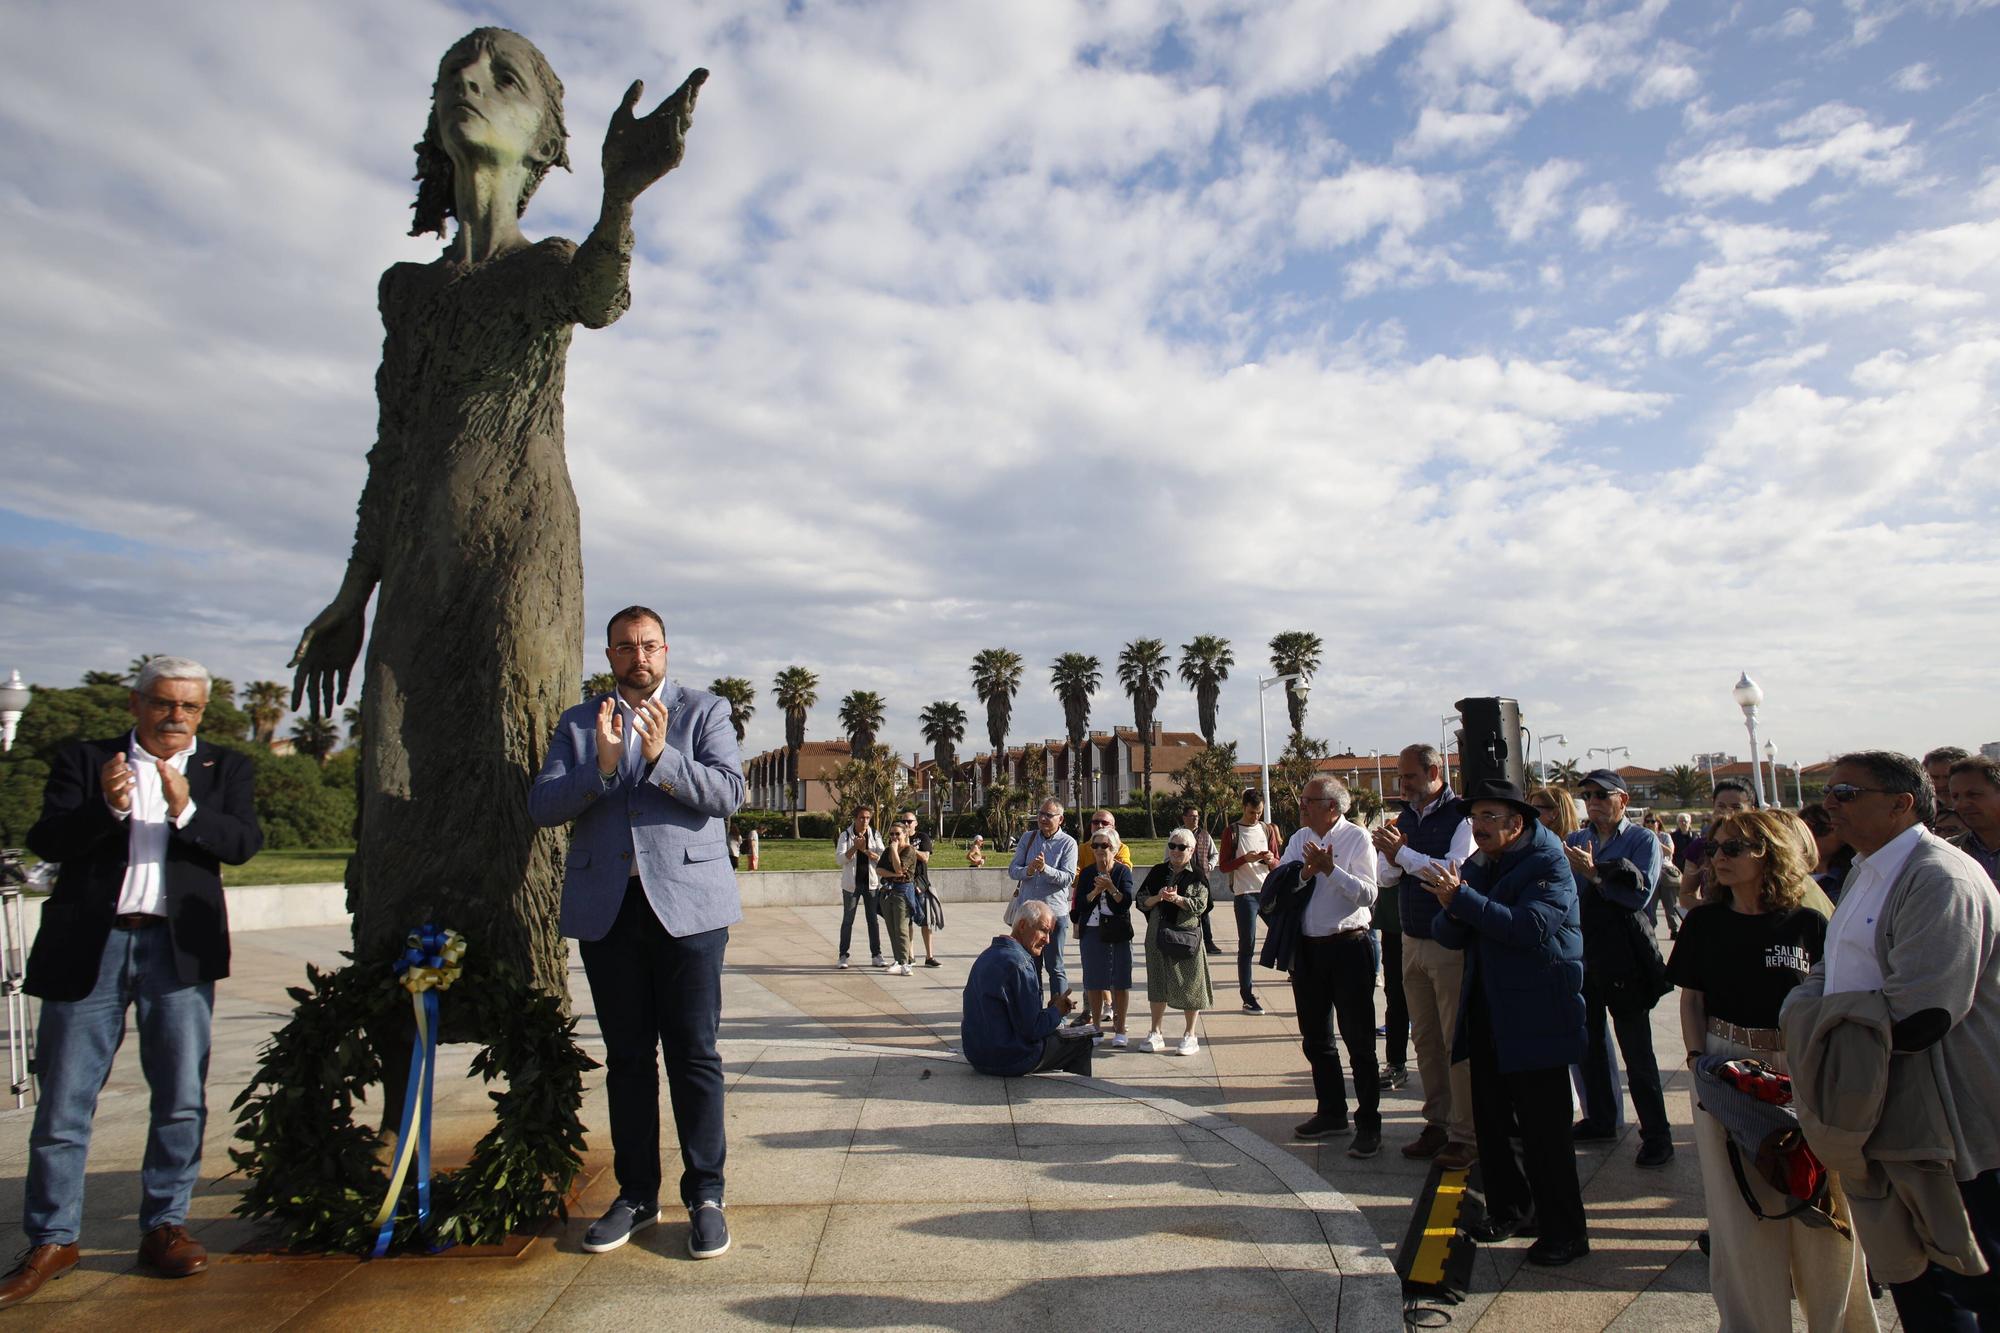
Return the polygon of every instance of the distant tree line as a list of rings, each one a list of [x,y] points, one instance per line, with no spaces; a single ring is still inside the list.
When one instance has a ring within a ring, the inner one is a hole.
[[[359,708],[347,708],[349,748],[339,749],[340,730],[330,719],[296,718],[286,737],[291,753],[274,753],[290,690],[279,682],[257,681],[239,690],[231,680],[216,678],[198,731],[202,739],[246,753],[255,763],[255,803],[268,848],[340,847],[352,844],[356,812]],[[91,671],[72,687],[35,686],[12,749],[0,757],[0,846],[21,847],[40,810],[51,758],[67,743],[128,733],[134,723],[127,704],[132,684],[147,658],[139,658],[123,672]]]

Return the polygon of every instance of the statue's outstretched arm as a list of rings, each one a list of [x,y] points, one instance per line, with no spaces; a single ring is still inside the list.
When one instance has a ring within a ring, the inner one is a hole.
[[[682,161],[698,93],[708,76],[707,69],[695,69],[671,97],[643,117],[632,114],[644,91],[643,81],[633,81],[608,127],[602,152],[604,195],[599,221],[577,252],[572,267],[572,300],[580,322],[598,328],[615,320],[629,305],[627,282],[633,239],[631,229],[633,205],[639,195]]]

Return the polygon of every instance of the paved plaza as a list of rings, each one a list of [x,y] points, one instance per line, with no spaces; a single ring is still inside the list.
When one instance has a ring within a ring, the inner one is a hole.
[[[91,1162],[82,1265],[0,1320],[22,1329],[273,1329],[871,1328],[1284,1329],[1390,1333],[1401,1326],[1399,1285],[1389,1265],[1426,1170],[1395,1152],[1420,1128],[1417,1080],[1385,1098],[1385,1151],[1371,1162],[1346,1157],[1346,1140],[1294,1144],[1288,1130],[1312,1108],[1283,979],[1259,971],[1265,1016],[1236,1011],[1232,956],[1217,960],[1217,1003],[1196,1056],[1101,1049],[1095,1078],[984,1079],[955,1058],[960,988],[971,959],[999,927],[997,905],[961,904],[939,942],[944,966],[905,977],[831,968],[839,908],[758,908],[734,931],[725,981],[724,1049],[730,1084],[729,1255],[703,1264],[686,1258],[686,1219],[675,1209],[624,1249],[595,1257],[580,1250],[582,1229],[613,1197],[600,1070],[585,1083],[590,1146],[574,1216],[516,1253],[362,1262],[346,1257],[281,1257],[257,1252],[257,1228],[229,1214],[241,1182],[227,1175],[233,1101],[308,961],[334,966],[347,939],[338,926],[238,934],[234,977],[218,988],[205,1175],[190,1225],[216,1255],[210,1272],[177,1283],[135,1267],[137,1171],[145,1134],[145,1089],[129,1042],[101,1102]],[[1467,1302],[1411,1311],[1414,1326],[1482,1330],[1714,1330],[1705,1259],[1695,1246],[1702,1208],[1684,1073],[1669,1084],[1679,1156],[1665,1172],[1634,1168],[1635,1137],[1581,1152],[1594,1253],[1563,1270],[1524,1268],[1525,1240],[1481,1250]],[[462,1076],[470,1049],[447,1048],[442,1058],[437,1143],[443,1164],[461,1161],[491,1122],[484,1086]],[[0,1220],[18,1219],[31,1111],[0,1111]],[[586,1047],[601,1052],[580,965],[571,981]],[[1655,1011],[1658,1049],[1678,1051],[1677,1014],[1668,1002]]]

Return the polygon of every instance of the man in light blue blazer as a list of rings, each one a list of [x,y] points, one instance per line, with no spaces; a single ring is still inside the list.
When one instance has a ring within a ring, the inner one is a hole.
[[[740,895],[726,849],[725,820],[741,806],[746,790],[728,704],[717,696],[668,681],[664,625],[657,612],[636,605],[617,612],[607,626],[607,656],[618,687],[563,713],[529,797],[530,814],[540,826],[573,825],[561,906],[561,931],[577,939],[607,1052],[607,1090],[618,1199],[585,1234],[585,1250],[615,1250],[636,1230],[658,1220],[660,1183],[658,1055],[663,1049],[682,1157],[681,1198],[690,1215],[689,1249],[693,1258],[719,1258],[731,1244],[723,1212],[725,1140],[723,1073],[717,1047],[721,973],[729,926],[741,919]]]

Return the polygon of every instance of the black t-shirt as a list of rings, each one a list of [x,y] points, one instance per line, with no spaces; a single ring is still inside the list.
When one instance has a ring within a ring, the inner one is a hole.
[[[1823,955],[1828,922],[1817,910],[1806,907],[1754,915],[1739,913],[1728,902],[1715,902],[1698,907],[1687,915],[1668,964],[1668,977],[1675,985],[1704,992],[1706,1015],[1748,1028],[1776,1029],[1782,1002]]]

